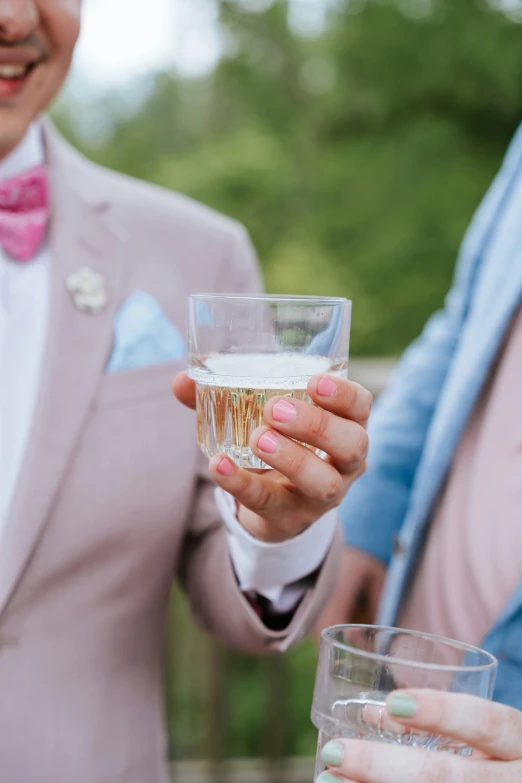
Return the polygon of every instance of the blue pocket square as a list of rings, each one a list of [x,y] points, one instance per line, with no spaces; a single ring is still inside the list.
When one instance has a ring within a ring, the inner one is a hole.
[[[184,341],[178,330],[168,319],[155,299],[145,292],[137,291],[118,309],[114,324],[114,349],[107,367],[107,373],[115,373],[175,361],[183,357],[186,353]]]

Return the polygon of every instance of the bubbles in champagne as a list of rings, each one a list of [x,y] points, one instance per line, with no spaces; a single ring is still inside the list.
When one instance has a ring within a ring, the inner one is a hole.
[[[307,385],[312,375],[327,372],[346,376],[346,363],[337,363],[328,357],[293,353],[275,353],[271,354],[213,354],[200,361],[200,365],[191,367],[188,374],[197,382],[198,442],[204,454],[209,458],[218,453],[224,453],[242,467],[253,468],[263,468],[268,467],[252,453],[248,445],[252,432],[263,423],[263,409],[267,401],[274,396],[283,395],[308,402]]]

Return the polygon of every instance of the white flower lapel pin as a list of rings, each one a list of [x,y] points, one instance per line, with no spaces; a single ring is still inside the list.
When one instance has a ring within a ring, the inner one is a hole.
[[[83,267],[68,276],[66,283],[66,287],[70,294],[75,307],[80,311],[95,314],[100,314],[106,307],[108,300],[108,295],[105,280],[100,274],[87,267]]]

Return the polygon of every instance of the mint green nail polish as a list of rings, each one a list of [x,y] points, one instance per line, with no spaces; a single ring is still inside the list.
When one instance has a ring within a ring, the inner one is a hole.
[[[321,757],[324,764],[329,766],[338,767],[341,765],[344,747],[339,741],[330,741],[322,748]]]
[[[388,710],[391,715],[396,717],[411,718],[417,713],[419,706],[416,700],[408,694],[402,693],[396,693],[391,696],[388,702]]]
[[[336,776],[328,772],[325,772],[321,774],[317,780],[317,783],[340,783],[340,779]]]

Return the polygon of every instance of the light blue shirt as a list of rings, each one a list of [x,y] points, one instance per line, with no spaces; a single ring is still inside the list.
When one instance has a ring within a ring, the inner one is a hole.
[[[407,350],[394,374],[389,388],[376,405],[369,427],[370,449],[368,473],[350,490],[341,510],[346,542],[391,564],[379,620],[385,624],[394,624],[419,560],[435,503],[451,465],[453,455],[514,314],[522,299],[522,125],[512,143],[499,173],[474,218],[461,248],[454,283],[442,311],[432,317],[420,338]],[[515,593],[483,643],[484,647],[500,659],[495,699],[522,709],[522,556],[520,552],[521,581]],[[522,389],[520,410],[512,414],[522,416]]]

